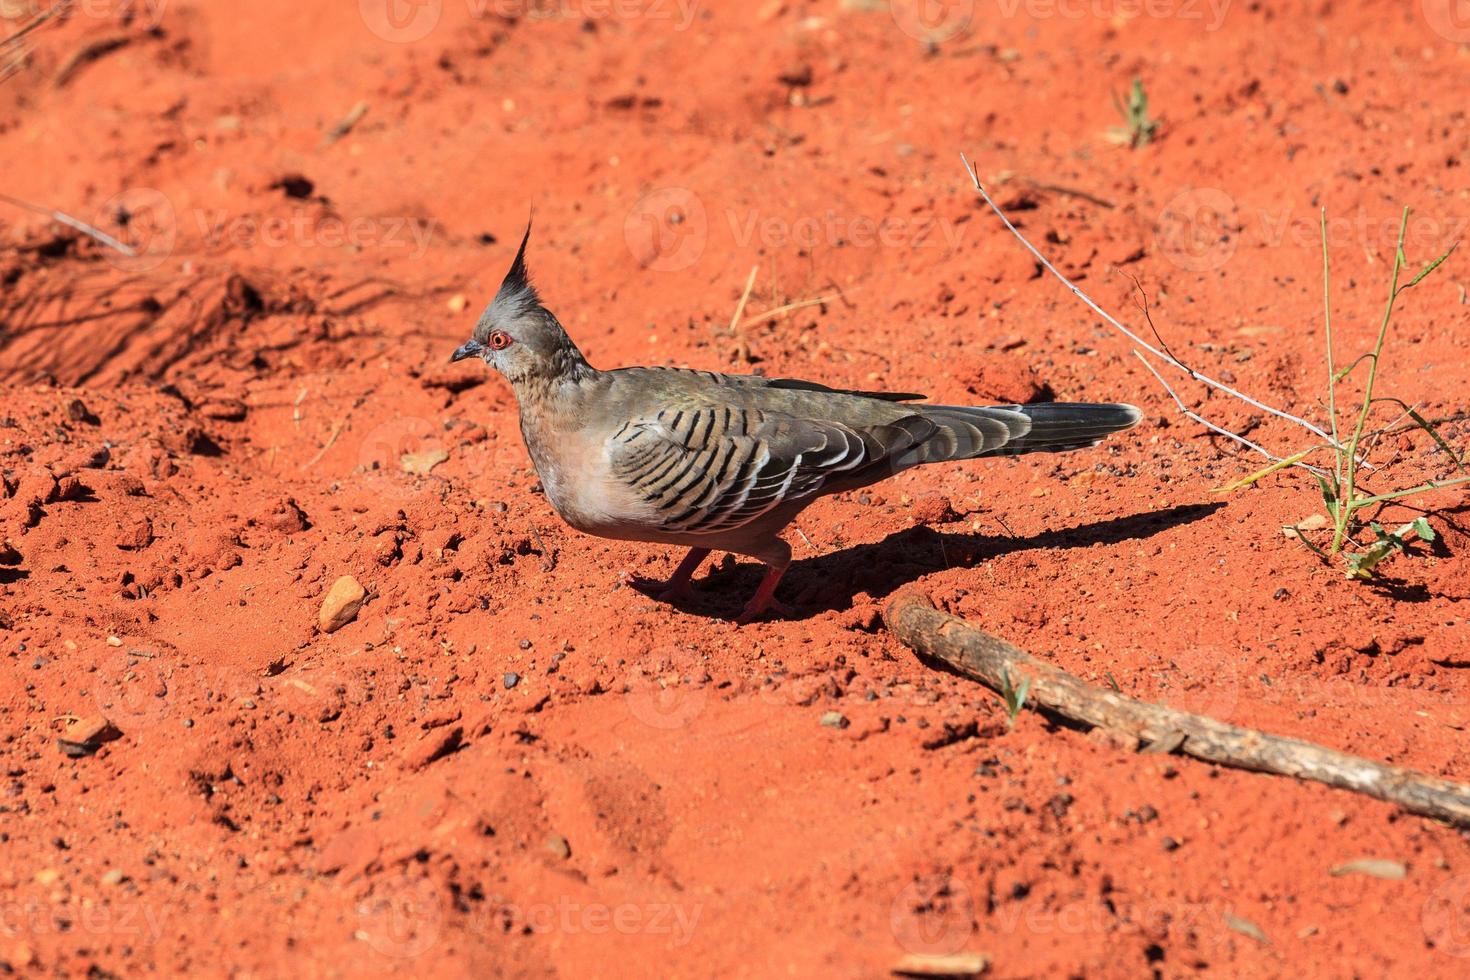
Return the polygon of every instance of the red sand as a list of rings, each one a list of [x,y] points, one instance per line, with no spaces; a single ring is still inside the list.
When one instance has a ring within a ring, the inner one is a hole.
[[[421,4],[217,3],[173,2],[130,17],[97,3],[34,35],[31,61],[0,87],[6,193],[73,213],[143,247],[128,261],[46,218],[3,206],[2,556],[0,963],[22,974],[438,975],[876,976],[906,953],[984,951],[994,976],[1453,976],[1470,970],[1470,848],[1461,832],[1340,791],[1118,749],[1024,713],[1012,731],[992,694],[923,667],[881,627],[878,604],[903,584],[1085,677],[1139,695],[1463,780],[1470,698],[1465,511],[1444,514],[1437,546],[1390,559],[1382,586],[1349,583],[1278,532],[1321,506],[1309,481],[1284,476],[1225,499],[1207,491],[1259,465],[1185,422],[1119,339],[1035,265],[976,199],[957,157],[964,150],[1030,236],[1104,305],[1137,321],[1130,276],[1149,292],[1155,321],[1180,355],[1273,402],[1322,419],[1318,206],[1331,207],[1340,351],[1363,351],[1382,307],[1399,207],[1414,206],[1410,260],[1435,256],[1470,225],[1464,82],[1470,56],[1448,3],[1242,4],[956,3],[926,49],[908,3],[685,3]],[[926,392],[949,401],[1047,397],[1138,402],[1151,418],[1098,451],[914,471],[857,499],[827,499],[804,514],[784,593],[797,618],[731,627],[760,570],[727,562],[681,611],[618,586],[623,572],[665,573],[678,554],[578,536],[551,514],[523,451],[508,390],[473,364],[445,364],[502,276],[530,205],[538,222],[530,263],[546,298],[596,364],[680,363]],[[1462,410],[1470,329],[1465,256],[1406,295],[1385,369],[1389,390],[1435,416]],[[1163,126],[1158,141],[1135,152],[1106,136],[1133,75],[1143,76]],[[322,593],[350,573],[371,592],[356,621],[330,635],[315,630]],[[59,752],[60,718],[102,714],[122,733],[89,758]],[[747,313],[833,296],[730,335],[728,324],[751,267],[760,269]],[[1423,439],[1404,438],[1386,480],[1433,469]],[[1191,404],[1238,428],[1252,412],[1184,385]],[[1402,881],[1331,870],[1363,857],[1403,863]],[[1285,451],[1301,434],[1274,422],[1252,436]],[[367,110],[340,139],[326,136],[361,101]]]

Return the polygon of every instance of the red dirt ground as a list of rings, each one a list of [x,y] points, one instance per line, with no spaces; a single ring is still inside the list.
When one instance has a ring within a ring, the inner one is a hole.
[[[977,200],[957,156],[964,150],[1027,233],[1104,305],[1136,322],[1134,277],[1174,351],[1265,399],[1322,420],[1318,206],[1330,207],[1340,357],[1366,349],[1382,309],[1399,207],[1413,206],[1409,258],[1426,262],[1470,228],[1469,37],[1448,3],[962,2],[930,7],[928,44],[910,2],[443,2],[205,3],[84,5],[38,32],[0,94],[5,193],[82,217],[141,249],[129,260],[45,216],[0,204],[2,410],[0,966],[26,975],[437,976],[877,976],[907,953],[985,952],[994,976],[1450,976],[1470,971],[1470,840],[1453,828],[1318,785],[1128,752],[1025,712],[1011,731],[993,694],[923,666],[881,626],[883,598],[916,582],[942,605],[1099,684],[1444,776],[1470,779],[1470,543],[1461,494],[1440,493],[1439,543],[1389,560],[1379,586],[1350,583],[1278,531],[1321,507],[1311,481],[1283,476],[1224,499],[1208,490],[1260,464],[1184,420],[1118,337],[1034,263]],[[796,618],[732,627],[760,569],[726,561],[676,610],[619,585],[624,573],[666,573],[678,554],[578,536],[549,511],[523,449],[508,388],[477,365],[445,363],[498,283],[533,206],[532,268],[546,299],[596,364],[675,363],[928,392],[940,400],[1127,400],[1145,407],[1145,425],[1091,452],[929,468],[804,513],[784,593]],[[1384,371],[1390,391],[1438,417],[1462,410],[1470,349],[1469,258],[1459,255],[1405,297]],[[1108,137],[1133,76],[1143,77],[1163,128],[1136,151]],[[329,635],[315,628],[322,594],[349,573],[371,592],[356,621]],[[66,716],[99,714],[122,734],[88,758],[63,755],[55,741]],[[1389,486],[1444,467],[1421,437],[1378,446]],[[1248,408],[1182,384],[1191,405],[1236,428],[1259,422]],[[755,266],[748,316],[826,296],[731,334],[729,320]],[[1365,857],[1402,863],[1402,879],[1332,870]],[[1302,434],[1273,421],[1252,437],[1289,451]],[[12,30],[33,6],[0,6]]]

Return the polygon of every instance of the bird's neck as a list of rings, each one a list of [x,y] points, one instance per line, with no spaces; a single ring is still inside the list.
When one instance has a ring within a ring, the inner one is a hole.
[[[524,414],[528,403],[545,405],[581,387],[600,373],[590,365],[576,347],[570,346],[557,352],[538,366],[538,370],[508,378]]]

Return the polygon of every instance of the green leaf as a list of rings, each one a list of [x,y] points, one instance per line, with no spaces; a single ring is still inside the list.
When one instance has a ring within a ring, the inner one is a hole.
[[[1425,517],[1418,517],[1412,524],[1414,531],[1421,540],[1427,542],[1434,542],[1437,538],[1437,536]]]
[[[1425,267],[1408,283],[1402,288],[1407,289],[1413,287],[1435,270],[1448,259],[1458,246],[1459,242],[1455,242],[1445,253]]]

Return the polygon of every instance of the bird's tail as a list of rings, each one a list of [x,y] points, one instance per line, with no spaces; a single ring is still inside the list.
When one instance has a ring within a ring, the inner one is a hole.
[[[1106,435],[1134,428],[1142,419],[1139,409],[1127,404],[1040,403],[1031,405],[1005,406],[1009,410],[1025,415],[1031,422],[1030,430],[1018,439],[1013,440],[997,451],[996,455],[1011,455],[1035,452],[1059,452],[1089,447],[1098,444]]]
[[[916,406],[923,418],[938,425],[940,430],[894,459],[895,470],[925,463],[1037,452],[1062,452],[1096,445],[1108,434],[1133,428],[1142,419],[1139,410],[1125,404],[1040,403],[1036,404],[987,407],[942,406]]]

